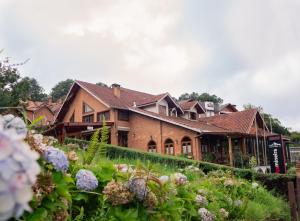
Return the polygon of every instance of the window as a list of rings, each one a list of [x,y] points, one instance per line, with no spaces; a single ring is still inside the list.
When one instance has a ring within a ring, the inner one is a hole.
[[[104,111],[106,112],[101,112],[97,113],[97,122],[102,122],[104,118],[105,121],[110,120],[110,112],[108,111]]]
[[[123,121],[129,121],[129,112],[128,111],[120,110],[118,112],[118,120]]]
[[[168,111],[170,112],[169,116],[173,116],[177,117],[177,112],[175,108],[172,109]]]
[[[94,111],[90,106],[85,103],[83,103],[83,113],[89,113]]]
[[[165,145],[165,153],[169,155],[174,155],[174,143],[171,139],[167,139],[165,142],[164,147]]]
[[[208,153],[208,145],[202,145],[201,147],[202,153]]]
[[[75,123],[75,115],[74,117],[75,113],[74,111],[71,117],[70,116],[69,122],[73,123],[74,121]]]
[[[166,115],[167,115],[167,107],[162,105],[159,105],[159,114]]]
[[[148,152],[156,152],[156,142],[152,140],[150,142],[149,140],[148,147]]]
[[[192,155],[192,150],[191,139],[188,137],[184,137],[182,140],[181,145],[182,143],[182,153],[188,155]]]
[[[82,122],[86,123],[90,123],[94,122],[94,114],[90,114],[92,115],[87,115],[82,117]]]
[[[197,120],[197,113],[193,112],[190,112],[190,119],[193,120]]]

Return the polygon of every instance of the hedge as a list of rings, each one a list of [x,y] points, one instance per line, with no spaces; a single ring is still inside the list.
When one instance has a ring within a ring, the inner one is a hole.
[[[269,190],[275,190],[279,194],[287,197],[288,191],[287,185],[289,181],[296,183],[296,175],[274,174],[262,174],[257,172],[250,169],[233,168],[228,166],[211,163],[207,162],[188,159],[179,157],[162,155],[161,154],[145,152],[133,149],[111,145],[107,145],[107,149],[106,153],[108,159],[117,159],[122,158],[126,159],[139,160],[143,162],[149,161],[154,163],[158,163],[172,167],[183,168],[189,165],[193,165],[198,167],[206,173],[215,170],[223,170],[225,171],[230,170],[237,177],[249,180],[254,180],[259,182],[263,185]],[[70,138],[65,138],[64,144],[77,144],[81,148],[83,148],[89,144],[89,141],[82,140]]]

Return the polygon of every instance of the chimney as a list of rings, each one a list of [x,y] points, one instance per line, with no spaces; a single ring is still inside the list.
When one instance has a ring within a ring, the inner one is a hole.
[[[114,95],[119,98],[120,98],[120,93],[121,93],[120,89],[120,85],[115,83],[113,84],[111,85],[113,86],[111,86],[113,90]]]
[[[50,95],[48,98],[48,105],[51,105],[52,103],[52,97]]]

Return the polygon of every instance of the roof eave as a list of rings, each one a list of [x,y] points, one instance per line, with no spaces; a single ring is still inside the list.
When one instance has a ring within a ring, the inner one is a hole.
[[[158,116],[154,116],[150,114],[145,113],[132,108],[129,108],[129,110],[143,115],[146,116],[159,120],[172,124],[178,126],[200,133],[204,132],[203,131],[197,128],[190,127],[183,124],[177,123],[173,121],[168,120]]]

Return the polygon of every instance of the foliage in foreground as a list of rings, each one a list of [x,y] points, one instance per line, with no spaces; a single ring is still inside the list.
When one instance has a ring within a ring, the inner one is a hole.
[[[234,168],[222,165],[206,162],[177,157],[139,151],[134,149],[125,148],[111,145],[106,145],[106,157],[113,160],[118,159],[125,159],[126,161],[133,160],[139,160],[144,163],[148,161],[155,164],[159,164],[171,168],[183,168],[187,166],[192,165],[196,166],[202,170],[206,173],[216,170],[221,170],[225,171],[230,170],[234,176],[245,179],[251,181],[258,181],[270,191],[274,191],[280,195],[287,196],[287,183],[290,181],[295,182],[296,178],[295,174],[261,174],[254,171],[255,170],[247,169]],[[65,143],[79,148],[83,148],[89,145],[90,141],[77,140],[79,139],[66,138]]]
[[[201,220],[205,221],[222,220],[290,220],[289,207],[285,201],[274,196],[257,183],[252,183],[242,179],[235,178],[232,173],[219,170],[212,171],[206,174],[197,167],[191,165],[177,171],[164,170],[164,164],[157,167],[148,161],[145,165],[141,163],[131,164],[116,164],[111,160],[101,157],[96,162],[92,158],[89,164],[84,162],[82,157],[86,154],[84,149],[70,149],[66,152],[62,150],[66,148],[55,144],[55,140],[51,138],[29,132],[25,140],[31,147],[31,152],[36,152],[40,154],[39,163],[41,170],[32,189],[31,194],[21,195],[13,190],[5,188],[5,196],[13,198],[16,206],[8,206],[5,200],[0,200],[0,220],[6,220],[13,216],[22,220],[78,220],[105,220],[109,221],[122,220],[126,221],[137,220],[157,220],[161,221],[174,220]],[[6,142],[0,142],[0,163],[11,169],[13,178],[20,172],[10,168],[10,161],[6,161],[5,154],[11,157],[12,161],[26,162],[21,152],[15,156],[13,152],[6,148],[8,144],[18,146],[19,144],[7,138]],[[19,120],[10,119],[7,128],[21,132],[25,131],[25,127],[20,127]],[[18,206],[22,201],[26,207],[27,201],[32,209],[24,208],[29,211],[21,214]],[[1,182],[0,197],[7,183]],[[0,170],[0,181],[4,180],[4,171]],[[22,185],[23,178],[17,184]]]

